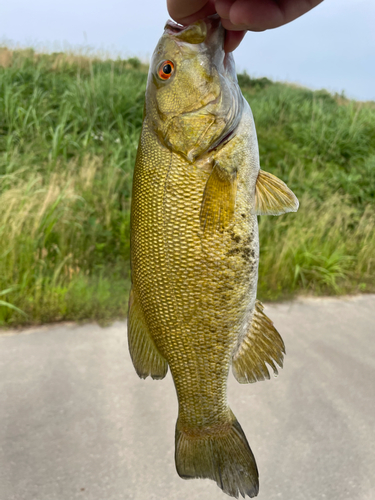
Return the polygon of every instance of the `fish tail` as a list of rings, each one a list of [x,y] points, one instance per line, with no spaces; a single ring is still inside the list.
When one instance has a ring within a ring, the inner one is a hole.
[[[184,479],[201,478],[208,478],[214,480],[225,493],[238,499],[239,493],[243,496],[255,497],[259,490],[259,478],[256,462],[245,435],[239,423],[232,413],[232,420],[226,424],[216,428],[181,430],[177,421],[175,441],[176,446],[175,457],[177,473]]]

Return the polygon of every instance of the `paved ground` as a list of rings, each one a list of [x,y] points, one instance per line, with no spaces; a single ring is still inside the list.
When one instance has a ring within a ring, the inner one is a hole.
[[[209,480],[184,481],[176,475],[174,465],[174,427],[177,410],[176,398],[170,375],[163,381],[139,380],[134,372],[127,350],[125,324],[119,322],[110,327],[63,325],[0,335],[0,500],[155,500],[223,500],[227,497]],[[240,385],[230,376],[229,397],[233,409],[244,429],[258,462],[261,484],[259,498],[266,500],[339,500],[375,500],[375,295],[343,299],[314,299],[266,307],[266,313],[273,319],[288,346],[285,367],[277,379],[250,385]]]

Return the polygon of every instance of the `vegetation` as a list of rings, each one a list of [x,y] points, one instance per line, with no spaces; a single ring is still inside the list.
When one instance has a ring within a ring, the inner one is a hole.
[[[76,320],[95,319],[103,322],[126,315],[129,286],[129,209],[133,168],[141,124],[147,69],[136,59],[110,61],[59,53],[50,55],[0,48],[0,325],[35,323],[67,319]],[[262,79],[252,79],[244,73],[238,79],[252,107],[258,131],[262,168],[282,178],[301,200],[300,212],[279,217],[260,217],[261,252],[259,291],[262,299],[280,299],[296,293],[334,294],[375,290],[375,103],[359,103],[322,91],[316,92]]]

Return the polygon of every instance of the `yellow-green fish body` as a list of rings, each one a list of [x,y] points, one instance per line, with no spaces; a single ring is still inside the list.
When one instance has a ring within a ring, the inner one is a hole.
[[[136,371],[142,377],[163,378],[170,366],[179,402],[179,413],[176,429],[176,468],[181,477],[209,477],[231,496],[245,495],[254,496],[258,493],[258,473],[254,458],[242,429],[228,406],[226,392],[229,368],[232,363],[234,375],[241,383],[269,378],[266,362],[276,370],[274,362],[282,365],[284,344],[256,299],[259,250],[257,219],[259,213],[279,213],[297,209],[298,203],[292,192],[278,179],[260,171],[255,128],[250,108],[240,93],[231,56],[222,50],[224,30],[214,17],[185,28],[168,23],[152,59],[146,94],[145,113],[133,181],[131,234],[132,289],[129,308],[129,347]]]

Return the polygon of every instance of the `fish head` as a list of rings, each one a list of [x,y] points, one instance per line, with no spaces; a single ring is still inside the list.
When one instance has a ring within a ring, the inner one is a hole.
[[[181,26],[171,21],[167,22],[163,35],[157,45],[151,61],[146,92],[146,117],[151,120],[152,126],[162,144],[192,162],[205,153],[215,147],[233,132],[241,118],[243,99],[237,81],[233,56],[224,52],[224,43],[225,31],[218,16],[212,16],[188,26]]]

